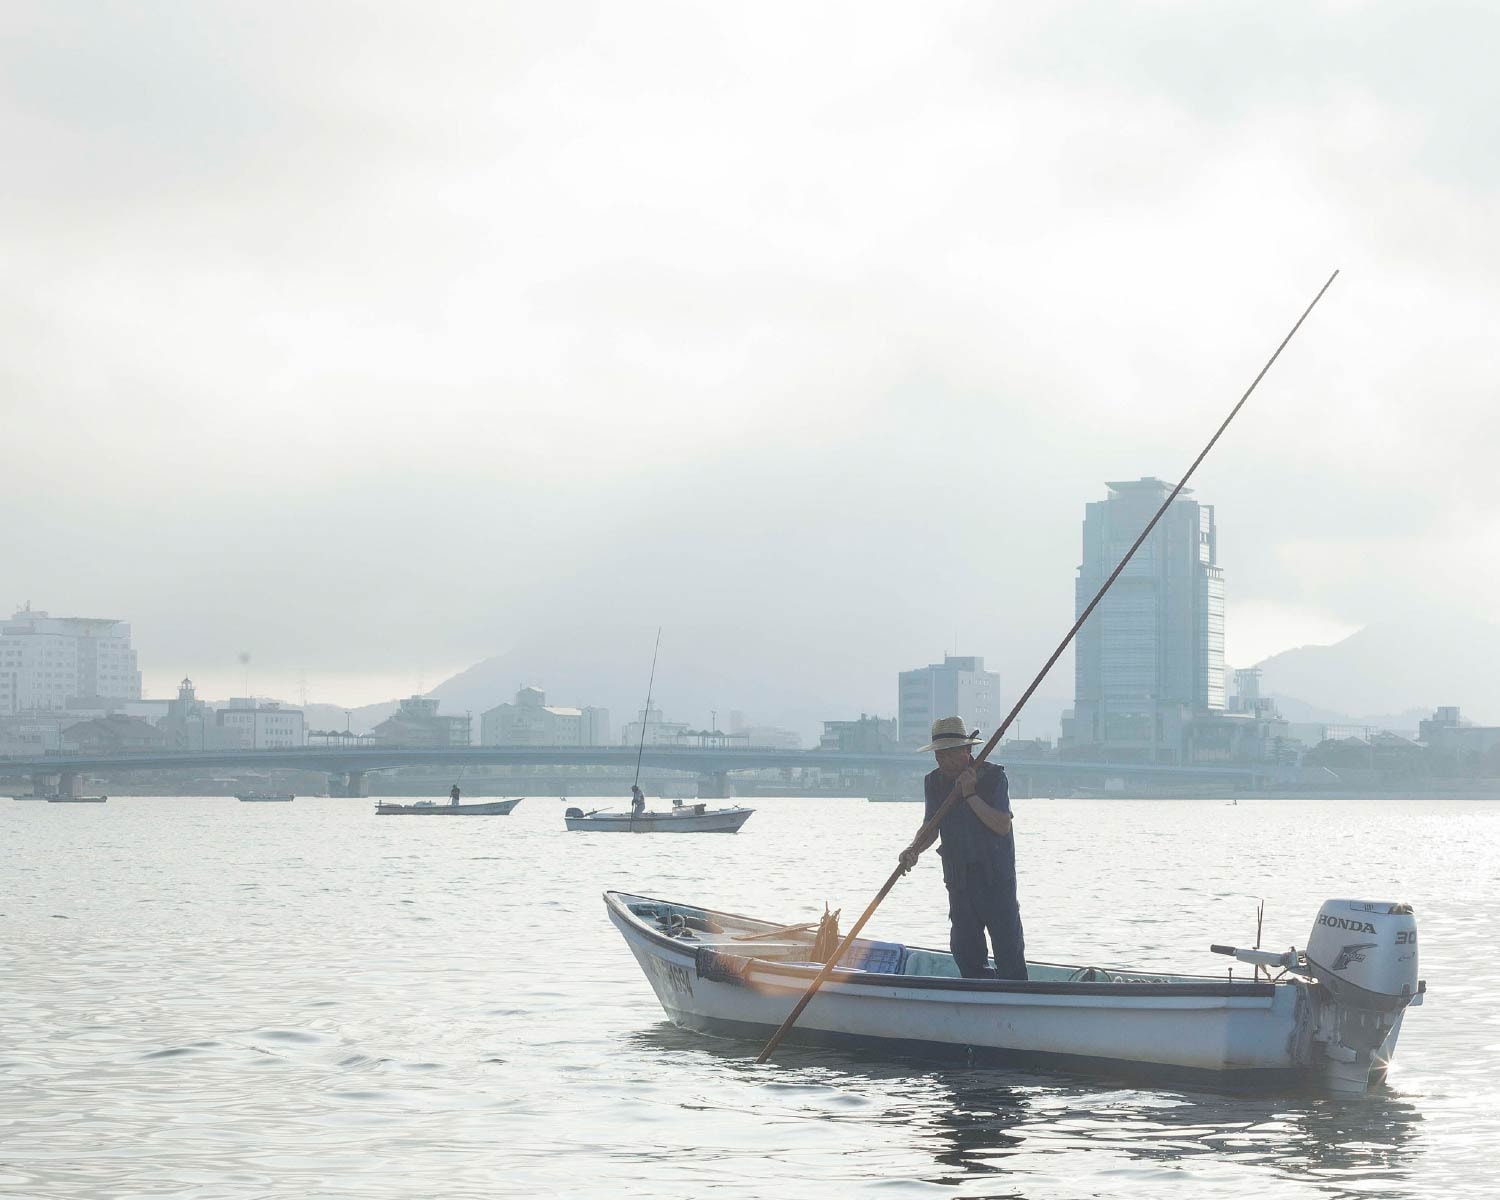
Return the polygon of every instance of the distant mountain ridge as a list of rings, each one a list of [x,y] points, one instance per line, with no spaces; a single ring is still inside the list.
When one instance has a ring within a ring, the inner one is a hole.
[[[392,700],[349,708],[323,703],[310,703],[303,708],[304,726],[307,730],[342,731],[346,729],[355,734],[368,733],[377,725],[397,710],[399,701]]]
[[[1285,651],[1261,661],[1261,694],[1278,698],[1289,719],[1370,724],[1400,721],[1405,729],[1414,710],[1426,716],[1438,705],[1459,705],[1465,717],[1481,724],[1500,723],[1500,625],[1459,615],[1434,613],[1427,616],[1375,623],[1331,645],[1309,645]],[[1305,715],[1293,716],[1292,710],[1299,703]],[[1344,714],[1386,714],[1377,718]]]
[[[1301,646],[1261,660],[1261,694],[1275,698],[1287,719],[1295,723],[1361,725],[1410,731],[1438,705],[1459,705],[1465,717],[1480,724],[1500,724],[1500,624],[1449,614],[1432,614],[1424,618],[1375,623],[1334,644]],[[426,694],[441,701],[442,713],[472,713],[477,739],[480,713],[512,699],[517,688],[531,683],[542,686],[551,704],[603,706],[610,710],[612,741],[642,706],[648,661],[617,662],[601,645],[588,646],[581,637],[558,647],[512,651],[483,659],[438,684]],[[803,684],[799,694],[772,695],[767,680],[789,676],[768,669],[763,679],[714,678],[696,664],[689,674],[677,666],[665,679],[658,673],[656,699],[669,719],[708,725],[712,697],[743,696],[746,712],[754,721],[798,728],[813,745],[822,720],[855,715],[848,705],[822,701]],[[1071,700],[1035,696],[1020,720],[1022,734],[1057,737],[1057,716]],[[398,708],[394,700],[349,708],[348,728],[366,733]],[[345,729],[345,709],[339,705],[309,704],[305,709],[307,729]],[[718,711],[719,726],[728,728],[730,703]],[[889,711],[877,698],[870,702],[870,711]]]

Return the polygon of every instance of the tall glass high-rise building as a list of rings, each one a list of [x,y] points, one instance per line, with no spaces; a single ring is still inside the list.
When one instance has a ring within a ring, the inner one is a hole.
[[[1185,488],[1079,633],[1075,645],[1075,697],[1071,744],[1074,752],[1145,762],[1181,763],[1194,716],[1224,711],[1224,581],[1216,556],[1214,508],[1191,499]],[[1108,483],[1108,498],[1087,504],[1083,529],[1083,553],[1075,590],[1075,616],[1081,612],[1172,489],[1170,484],[1148,476],[1137,481]]]

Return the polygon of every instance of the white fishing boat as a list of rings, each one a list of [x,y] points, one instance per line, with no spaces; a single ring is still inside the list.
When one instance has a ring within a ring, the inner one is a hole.
[[[658,629],[645,703],[641,711],[635,777],[631,785],[632,800],[630,811],[618,812],[598,809],[587,812],[576,806],[565,810],[565,828],[570,831],[621,832],[630,833],[736,833],[755,811],[738,805],[710,810],[705,803],[686,803],[680,798],[674,799],[670,810],[657,812],[645,810],[646,799],[640,785],[641,763],[650,715],[656,665],[661,633]]]
[[[960,978],[950,953],[858,938],[794,1026],[789,1039],[818,1044],[863,1046],[883,1052],[1007,1065],[1047,1066],[1094,1073],[1155,1075],[1232,1087],[1303,1084],[1356,1094],[1384,1080],[1407,1007],[1421,1005],[1426,985],[1417,978],[1416,921],[1407,905],[1331,899],[1321,907],[1305,953],[1211,947],[1244,963],[1239,974],[1195,976],[1096,966],[1028,963],[1028,981]],[[753,1039],[756,1049],[781,1024],[822,965],[813,959],[815,923],[791,926],[610,891],[604,901],[667,1015],[677,1025],[714,1034]]]
[[[412,804],[377,802],[376,815],[429,815],[462,816],[507,815],[521,802],[522,798],[472,803],[453,803],[439,804],[430,800],[418,801]]]
[[[600,811],[586,812],[576,807],[565,810],[565,827],[571,831],[589,831],[643,833],[666,832],[676,833],[707,832],[736,833],[753,813],[753,809],[740,806],[710,809],[703,802],[689,805],[674,806],[671,810],[659,812],[645,811],[639,813]]]

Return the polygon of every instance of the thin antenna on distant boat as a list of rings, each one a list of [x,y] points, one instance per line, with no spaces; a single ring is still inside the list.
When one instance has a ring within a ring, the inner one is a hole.
[[[654,673],[658,657],[661,632],[661,627],[659,627],[653,652],[653,657],[648,684],[645,706],[642,716],[640,738],[638,748],[638,755],[632,789],[638,786],[640,774],[646,728],[649,717],[651,700],[654,686]]]

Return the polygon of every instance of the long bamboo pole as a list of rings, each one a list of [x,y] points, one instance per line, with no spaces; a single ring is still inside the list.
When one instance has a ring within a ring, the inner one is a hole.
[[[1168,496],[1065,635],[1003,721],[986,743],[975,760],[975,766],[985,761],[1068,645],[1184,488],[1300,327],[1340,273],[1334,270]],[[756,1059],[757,1063],[766,1063],[859,934],[908,867],[898,866],[842,940],[834,954],[825,963]],[[943,818],[959,799],[960,793],[956,782],[945,800],[919,830],[910,845],[916,849],[935,836]]]

